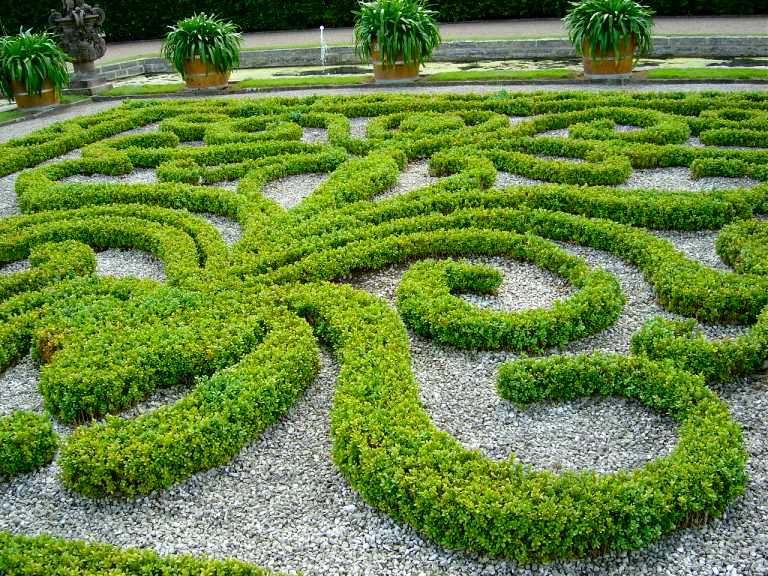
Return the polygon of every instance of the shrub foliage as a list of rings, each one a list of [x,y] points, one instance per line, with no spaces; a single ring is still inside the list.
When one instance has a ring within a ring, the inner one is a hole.
[[[196,473],[221,465],[285,413],[317,373],[317,341],[331,347],[340,365],[331,420],[332,457],[346,479],[368,503],[445,546],[530,562],[642,547],[680,527],[721,514],[746,485],[745,459],[740,429],[708,384],[754,373],[768,357],[767,225],[752,218],[768,213],[768,182],[746,189],[700,192],[616,189],[634,169],[677,166],[768,181],[768,151],[761,148],[768,110],[766,94],[564,94],[500,95],[314,97],[282,99],[133,101],[96,115],[68,120],[0,146],[0,174],[19,172],[15,187],[23,215],[0,220],[0,264],[30,258],[30,270],[0,277],[0,369],[10,366],[31,350],[40,367],[40,390],[48,414],[77,429],[58,440],[46,415],[19,412],[0,418],[1,475],[12,476],[48,464],[59,444],[59,480],[86,497],[135,496],[162,490]],[[631,353],[524,358],[501,367],[498,393],[512,402],[565,401],[584,395],[625,395],[679,422],[679,442],[670,455],[635,469],[602,476],[589,471],[558,474],[531,470],[513,458],[499,463],[467,449],[432,424],[420,403],[411,368],[406,327],[450,346],[541,353],[609,327],[625,302],[616,278],[568,254],[554,242],[569,242],[614,254],[640,270],[664,308],[689,320],[653,320],[634,336]],[[460,260],[472,255],[495,255],[528,261],[561,276],[578,291],[550,308],[513,314],[478,309],[457,297],[458,292],[492,292],[501,281],[497,270]],[[133,553],[42,538],[30,540],[1,534],[0,569],[66,548],[74,574],[132,557]],[[167,283],[94,276],[94,250],[110,247],[145,249],[163,261]],[[647,229],[721,229],[716,250],[733,271],[710,269],[686,257]],[[355,272],[415,260],[397,288],[397,309],[339,282]],[[287,211],[261,193],[270,180],[308,172],[328,172],[328,179],[298,205]],[[378,200],[409,160],[427,158],[436,183],[402,195]],[[122,414],[160,387],[186,384],[190,391],[175,403],[130,418]],[[137,168],[156,169],[157,184],[95,183],[66,179],[76,175],[125,175]],[[224,215],[241,223],[243,238],[231,249],[196,213]],[[702,337],[695,322],[744,323],[748,329],[741,338],[712,342]],[[491,189],[499,169],[542,180],[539,185]],[[714,133],[739,147],[687,146],[687,138]],[[149,571],[188,569],[148,554],[143,560]],[[302,128],[326,128],[328,143],[302,143]],[[370,117],[364,139],[350,133],[350,117]],[[79,147],[80,158],[43,163]],[[567,139],[539,135],[563,127],[571,133]],[[246,568],[211,566],[221,573],[248,573]],[[210,184],[238,180],[234,192]],[[120,134],[156,123],[155,131]],[[616,132],[615,124],[631,124],[638,130]],[[509,116],[530,117],[510,125]],[[180,145],[200,139],[206,146]]]

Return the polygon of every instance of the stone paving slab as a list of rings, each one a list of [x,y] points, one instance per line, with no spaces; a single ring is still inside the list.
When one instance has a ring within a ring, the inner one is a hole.
[[[519,19],[445,24],[441,24],[441,32],[444,40],[475,40],[537,38],[548,37],[552,38],[565,37],[565,32],[559,19]],[[655,34],[662,36],[687,35],[718,36],[745,36],[768,35],[768,15],[759,16],[729,17],[656,17],[655,22]],[[245,33],[243,39],[245,48],[265,49],[283,47],[319,46],[319,29],[310,30]],[[111,62],[160,53],[160,39],[134,42],[108,44],[105,62]],[[329,45],[352,45],[352,28],[325,29],[325,38]]]

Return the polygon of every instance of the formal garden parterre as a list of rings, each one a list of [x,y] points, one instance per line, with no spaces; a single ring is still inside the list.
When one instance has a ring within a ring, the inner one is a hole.
[[[761,93],[538,93],[519,96],[501,92],[490,95],[370,95],[285,98],[130,101],[114,109],[58,123],[0,146],[0,173],[12,179],[20,213],[0,219],[0,262],[12,266],[0,279],[0,365],[10,373],[20,365],[39,365],[40,408],[13,411],[13,399],[3,402],[0,437],[3,512],[0,569],[21,573],[129,573],[141,569],[177,573],[261,574],[255,564],[177,557],[54,538],[70,529],[86,540],[102,540],[82,525],[45,537],[23,520],[24,492],[42,475],[77,509],[142,506],[226,468],[268,436],[321,377],[333,381],[329,429],[332,462],[348,486],[387,523],[410,527],[440,554],[458,550],[457,571],[481,571],[486,558],[499,574],[553,562],[618,562],[626,550],[636,574],[648,565],[643,554],[686,532],[705,531],[746,498],[765,497],[765,442],[755,417],[725,400],[738,387],[754,390],[753,404],[765,406],[759,382],[768,344],[768,222],[768,95]],[[585,466],[544,467],[514,456],[514,445],[502,456],[479,449],[425,408],[413,342],[436,353],[492,360],[499,402],[515,413],[606,397],[658,414],[672,430],[669,448],[604,472]],[[476,304],[501,289],[500,261],[535,269],[561,285],[563,298],[500,311]],[[99,253],[117,248],[148,251],[161,262],[166,282],[99,274]],[[716,183],[698,190],[623,187],[636,173],[688,169],[693,178]],[[268,187],[308,174],[324,174],[314,190],[288,210],[266,196]],[[613,334],[636,304],[625,283],[633,272],[648,290],[656,313],[636,321],[624,337]],[[723,553],[742,575],[767,566],[759,536]],[[704,265],[664,235],[716,239],[719,267]],[[432,178],[404,194],[389,195],[403,170],[425,161]],[[362,277],[399,269],[387,300],[366,292]],[[721,529],[764,532],[767,516],[757,508],[747,525]],[[235,243],[225,241],[217,229],[237,223],[242,233]],[[629,271],[615,273],[586,253],[611,258]],[[164,390],[176,390],[171,402],[146,403]],[[298,559],[269,567],[304,567]],[[497,187],[504,174],[516,185]],[[675,573],[698,573],[681,564]],[[320,559],[307,572],[324,570]]]

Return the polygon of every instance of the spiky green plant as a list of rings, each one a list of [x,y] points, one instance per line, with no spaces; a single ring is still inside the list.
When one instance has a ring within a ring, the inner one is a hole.
[[[41,96],[45,80],[50,80],[55,90],[60,93],[62,86],[68,83],[69,75],[66,65],[68,57],[57,45],[53,36],[48,33],[34,33],[30,30],[21,30],[19,35],[0,38],[0,92],[9,100],[13,99],[12,81],[23,83],[28,94]]]
[[[184,60],[199,58],[202,62],[207,62],[219,71],[224,72],[232,70],[239,65],[239,54],[241,43],[241,37],[233,23],[219,19],[214,15],[201,13],[177,22],[176,26],[170,26],[170,30],[163,41],[162,54],[184,78],[185,74],[183,64]]]
[[[424,0],[372,0],[367,2],[361,2],[355,14],[354,36],[356,54],[364,62],[370,61],[371,49],[378,48],[383,64],[391,66],[401,59],[405,64],[416,63],[423,64],[441,40],[438,24],[436,19],[437,13],[427,7]]]
[[[586,44],[590,58],[597,53],[613,52],[618,61],[620,57],[620,51],[627,39],[634,38],[637,57],[646,54],[652,49],[653,10],[632,0],[582,0],[571,4],[572,8],[563,19],[570,40],[579,55],[583,54],[583,46]]]

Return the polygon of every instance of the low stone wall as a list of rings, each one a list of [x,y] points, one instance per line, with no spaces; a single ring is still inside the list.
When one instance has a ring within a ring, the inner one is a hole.
[[[521,40],[455,41],[442,43],[434,52],[432,60],[440,62],[470,62],[495,60],[576,58],[575,51],[566,39],[528,39]],[[768,57],[768,36],[685,36],[655,37],[651,57],[705,57],[709,58]],[[240,52],[241,69],[270,67],[317,66],[320,62],[320,47],[247,51]],[[172,69],[164,59],[155,57],[101,66],[99,71],[103,81],[114,81],[144,74],[170,73]],[[330,66],[360,64],[351,46],[330,47],[326,54],[326,64]]]

